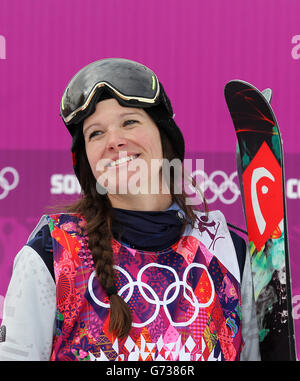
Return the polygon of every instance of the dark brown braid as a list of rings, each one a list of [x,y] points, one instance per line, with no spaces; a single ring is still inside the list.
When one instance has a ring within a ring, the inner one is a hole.
[[[109,199],[106,195],[100,195],[96,189],[96,181],[92,173],[86,157],[85,150],[82,150],[80,157],[80,181],[82,188],[83,197],[68,209],[69,212],[75,212],[83,215],[87,223],[86,229],[88,236],[88,246],[91,251],[95,267],[95,271],[100,284],[106,290],[114,286],[114,279],[115,275],[113,265],[113,253],[111,245],[111,241],[113,237],[111,226],[111,218],[112,206]],[[120,338],[126,337],[129,333],[131,327],[132,319],[131,312],[128,306],[120,296],[116,294],[110,295],[110,311],[109,330],[114,334]]]
[[[84,147],[82,147],[80,154],[80,183],[82,187],[82,198],[73,205],[67,209],[71,212],[82,214],[87,222],[87,232],[89,239],[89,248],[92,254],[94,262],[96,274],[101,285],[106,290],[110,289],[115,286],[114,280],[113,253],[111,245],[111,241],[113,237],[111,223],[112,206],[107,195],[102,195],[97,192],[96,187],[96,181],[89,166]],[[109,329],[116,337],[123,338],[129,334],[132,323],[132,316],[129,307],[119,295],[113,293],[110,297],[110,314]],[[174,194],[174,175],[171,170],[170,182],[171,184],[170,191],[173,202],[177,202],[188,218],[194,223],[197,218],[190,205],[186,205],[185,200],[187,196],[184,192],[181,194]],[[164,133],[160,131],[164,158],[171,160],[175,157],[172,147]],[[186,218],[182,228],[182,233],[188,222]],[[196,186],[194,180],[192,185]]]

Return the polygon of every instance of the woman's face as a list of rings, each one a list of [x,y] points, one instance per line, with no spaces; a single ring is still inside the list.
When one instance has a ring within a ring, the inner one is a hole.
[[[134,193],[133,189],[140,189],[149,190],[149,186],[154,176],[158,175],[161,165],[156,164],[163,158],[161,141],[159,131],[156,125],[146,112],[141,108],[124,107],[119,104],[115,98],[100,101],[97,105],[94,113],[84,120],[83,131],[87,157],[92,171],[98,183],[104,187],[108,193]],[[156,163],[152,168],[151,173],[151,163]]]

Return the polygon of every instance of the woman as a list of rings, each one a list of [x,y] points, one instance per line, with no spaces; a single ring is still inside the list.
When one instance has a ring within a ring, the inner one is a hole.
[[[124,59],[104,59],[86,66],[73,77],[62,96],[61,115],[73,139],[72,149],[74,169],[82,188],[82,197],[65,213],[44,216],[15,260],[13,273],[6,297],[0,351],[0,359],[27,360],[234,360],[259,358],[249,258],[245,253],[245,242],[228,229],[224,216],[218,211],[212,212],[198,210],[187,203],[187,197],[182,181],[176,170],[183,174],[184,138],[173,118],[172,106],[155,74],[144,65]],[[168,164],[177,159],[177,167],[168,172]]]

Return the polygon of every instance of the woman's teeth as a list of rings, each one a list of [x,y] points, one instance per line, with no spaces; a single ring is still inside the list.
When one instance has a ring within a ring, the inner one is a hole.
[[[128,156],[124,158],[119,159],[108,164],[108,167],[112,167],[125,163],[125,162],[133,160],[139,156],[139,154],[135,155]]]

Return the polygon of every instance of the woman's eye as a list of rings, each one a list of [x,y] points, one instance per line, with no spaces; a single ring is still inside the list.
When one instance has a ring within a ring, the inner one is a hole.
[[[123,124],[124,126],[128,126],[138,123],[138,121],[136,120],[126,120]]]
[[[95,137],[103,133],[101,132],[103,131],[101,131],[95,130],[97,131],[93,131],[89,136],[89,140],[90,140]]]

